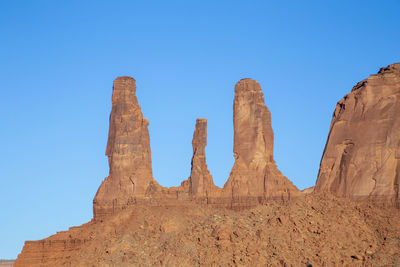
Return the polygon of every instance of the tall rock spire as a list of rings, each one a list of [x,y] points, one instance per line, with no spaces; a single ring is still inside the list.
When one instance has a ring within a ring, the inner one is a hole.
[[[114,80],[112,99],[112,109],[110,117],[110,121],[108,141],[106,151],[108,158],[110,170],[109,175],[102,183],[94,199],[94,215],[95,219],[111,214],[115,211],[135,202],[137,198],[145,198],[150,196],[159,189],[157,182],[153,179],[151,161],[150,139],[148,129],[148,120],[143,117],[136,95],[136,82],[132,77],[124,76]]]
[[[320,165],[319,173],[314,192],[329,192],[339,196],[362,198],[369,197],[378,199],[399,201],[400,177],[400,62],[381,69],[377,75],[373,75],[357,84],[350,93],[337,103],[332,120],[327,141]]]
[[[205,147],[207,144],[207,119],[197,119],[192,143],[193,149],[192,165],[191,170],[191,174],[189,178],[189,194],[199,197],[207,197],[211,195],[217,188],[214,184],[206,163]]]
[[[294,195],[299,194],[299,191],[277,168],[273,158],[273,133],[271,125],[271,116],[269,111],[264,102],[264,97],[260,86],[257,81],[250,79],[242,79],[235,85],[235,96],[233,108],[234,116],[234,152],[235,162],[230,176],[223,189],[224,194],[232,197],[233,205],[250,205],[255,202],[270,198],[287,199]]]

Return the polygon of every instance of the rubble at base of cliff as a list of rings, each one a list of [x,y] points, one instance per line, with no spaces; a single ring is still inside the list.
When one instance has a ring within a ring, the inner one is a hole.
[[[400,263],[400,213],[398,209],[391,207],[382,208],[369,202],[358,203],[348,199],[325,196],[308,195],[293,199],[285,204],[274,202],[240,211],[223,208],[215,208],[205,205],[167,206],[155,206],[139,205],[128,208],[108,218],[102,222],[92,223],[50,237],[33,245],[28,244],[18,259],[18,266],[248,266],[306,266],[310,264],[314,266],[394,266]]]

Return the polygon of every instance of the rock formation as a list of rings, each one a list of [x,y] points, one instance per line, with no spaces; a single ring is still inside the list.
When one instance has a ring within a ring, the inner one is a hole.
[[[15,262],[13,267],[29,267],[36,266],[40,267],[47,266],[73,266],[73,265],[65,263],[65,259],[60,261],[66,254],[68,255],[78,253],[87,242],[91,240],[91,237],[83,235],[82,232],[93,227],[94,223],[92,221],[77,227],[72,227],[67,231],[61,231],[45,239],[36,241],[26,241],[22,251]]]
[[[365,203],[356,203],[348,199],[308,195],[305,197],[293,199],[284,205],[275,201],[239,212],[228,209],[219,209],[193,203],[184,206],[150,207],[141,203],[121,211],[100,223],[92,223],[75,230],[60,233],[41,241],[27,242],[22,253],[15,263],[14,267],[44,267],[71,266],[75,267],[108,266],[126,267],[137,266],[208,266],[366,266],[399,266],[400,262],[399,242],[400,238],[400,213],[393,207],[382,208]]]
[[[143,117],[136,95],[136,81],[130,77],[118,77],[114,82],[112,100],[112,109],[110,117],[109,133],[106,151],[110,168],[109,175],[103,182],[99,188],[93,202],[94,215],[95,219],[106,217],[116,211],[136,202],[138,198],[143,199],[151,197],[160,187],[154,179],[152,173],[151,159],[150,140],[148,129],[149,121]]]
[[[232,206],[246,206],[263,201],[266,199],[288,199],[292,196],[298,195],[299,191],[277,168],[273,156],[273,131],[271,125],[271,114],[264,102],[264,97],[260,86],[257,81],[250,79],[241,79],[235,86],[235,96],[233,108],[234,116],[234,152],[235,162],[231,172],[230,176],[223,189],[223,195],[232,198]]]
[[[187,190],[191,196],[195,196],[201,198],[207,198],[219,189],[219,188],[214,185],[212,177],[207,167],[206,160],[205,151],[205,147],[207,144],[207,119],[197,119],[195,129],[193,136],[192,144],[193,150],[193,155],[191,165],[191,174],[188,180],[188,186]]]
[[[360,198],[371,198],[395,201],[399,201],[400,177],[400,62],[381,69],[377,75],[373,75],[357,84],[348,95],[338,102],[334,112],[328,138],[322,158],[318,177],[315,188],[315,192],[330,192],[337,196]]]
[[[337,104],[323,156],[316,186],[303,190],[303,194],[278,170],[273,158],[273,136],[270,113],[264,102],[264,97],[258,82],[250,79],[242,79],[235,85],[234,114],[234,152],[235,162],[228,180],[222,189],[215,186],[206,164],[205,149],[207,142],[207,120],[197,119],[192,143],[193,149],[191,176],[178,187],[166,188],[159,186],[152,174],[148,121],[144,119],[137,100],[135,79],[128,77],[119,77],[114,82],[109,134],[106,154],[109,160],[110,172],[99,188],[93,202],[94,220],[79,227],[74,227],[40,241],[27,241],[15,264],[16,267],[33,266],[119,266],[146,265],[150,266],[239,265],[255,266],[268,262],[274,265],[290,265],[314,263],[321,266],[341,263],[345,265],[394,265],[399,263],[398,243],[400,232],[397,222],[400,214],[392,207],[385,209],[364,203],[359,203],[318,193],[329,192],[341,197],[368,198],[399,202],[400,157],[400,64],[393,64],[355,86],[352,91]],[[274,199],[287,200],[296,196],[296,200],[285,205],[275,202],[241,213],[226,209],[209,209],[210,206],[243,209]]]
[[[104,218],[139,201],[146,201],[165,204],[174,202],[170,205],[180,205],[176,202],[194,201],[218,206],[239,208],[253,206],[267,199],[288,199],[292,196],[299,195],[299,190],[285,177],[278,170],[273,159],[273,132],[271,126],[271,115],[264,102],[264,97],[258,82],[250,79],[244,79],[238,82],[235,87],[234,114],[234,155],[236,160],[229,179],[222,190],[214,184],[206,163],[205,148],[207,141],[207,119],[197,119],[192,143],[193,149],[191,176],[178,187],[165,188],[158,185],[152,175],[150,144],[148,129],[148,121],[144,119],[136,96],[136,88],[135,79],[128,77],[119,77],[114,81],[114,85],[108,142],[106,152],[109,159],[110,173],[100,187],[94,199],[94,216],[95,220]]]
[[[119,246],[124,239],[120,242],[105,236],[104,231],[111,230],[114,236],[125,228],[124,221],[137,225],[137,219],[132,211],[143,207],[153,209],[173,207],[191,211],[209,206],[239,209],[251,207],[271,199],[285,200],[300,195],[300,191],[278,170],[273,159],[273,136],[270,113],[264,102],[264,97],[258,82],[250,79],[245,79],[238,82],[235,87],[234,114],[234,155],[236,160],[228,181],[222,189],[214,185],[212,178],[206,164],[205,149],[207,142],[207,119],[197,119],[192,143],[193,151],[191,175],[181,186],[168,188],[161,187],[154,179],[152,173],[150,143],[147,120],[143,116],[136,95],[136,84],[134,79],[129,77],[119,77],[114,82],[109,133],[106,154],[108,158],[110,170],[109,175],[101,184],[93,202],[94,220],[83,226],[74,228],[39,241],[27,241],[22,252],[17,259],[15,266],[57,266],[70,265],[75,261],[75,266],[89,266],[76,261],[81,256],[85,257],[85,249],[90,244],[97,252],[103,249],[107,255],[113,252],[103,246]],[[159,230],[176,227],[173,225],[161,225]],[[101,266],[105,261],[92,262],[97,266]]]

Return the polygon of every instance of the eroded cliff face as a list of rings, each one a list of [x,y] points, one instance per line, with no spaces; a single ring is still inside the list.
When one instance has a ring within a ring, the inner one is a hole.
[[[45,239],[36,241],[26,241],[22,250],[14,264],[14,267],[31,267],[75,266],[70,263],[71,254],[76,256],[87,242],[93,240],[93,235],[88,235],[82,234],[82,230],[94,228],[95,223],[92,221],[77,227],[72,227],[67,231],[61,231]],[[66,256],[69,259],[65,259]]]
[[[271,125],[271,114],[264,102],[264,95],[258,82],[251,79],[242,79],[235,85],[235,96],[233,108],[234,116],[234,152],[235,162],[228,180],[223,189],[223,195],[232,198],[232,206],[245,206],[264,201],[267,199],[281,199],[286,200],[293,196],[299,195],[299,190],[278,170],[273,157],[273,131]]]
[[[400,62],[381,69],[378,74],[373,75],[357,84],[350,93],[337,103],[333,116],[325,149],[322,158],[318,177],[315,188],[315,192],[330,192],[337,196],[361,198],[375,198],[379,200],[399,202],[400,162]]]
[[[150,143],[150,139],[148,129],[149,121],[143,117],[136,95],[136,81],[130,77],[125,76],[117,78],[114,82],[112,100],[112,109],[110,117],[109,133],[106,151],[110,170],[109,175],[102,183],[98,190],[93,202],[94,218],[103,218],[129,205],[136,203],[137,199],[151,198],[155,192],[159,191],[160,187],[153,177],[152,172]]]

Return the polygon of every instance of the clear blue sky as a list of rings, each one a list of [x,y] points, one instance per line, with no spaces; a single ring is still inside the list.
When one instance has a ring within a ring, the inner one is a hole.
[[[235,83],[242,78],[250,77],[259,81],[272,114],[272,124],[275,135],[275,156],[279,169],[301,189],[314,185],[335,104],[359,81],[378,71],[380,67],[400,61],[400,2],[396,0],[378,1],[93,1],[4,1],[0,1],[0,112],[2,116],[0,136],[0,206],[0,258],[15,258],[26,240],[42,239],[61,230],[87,222],[92,218],[92,200],[100,183],[109,173],[105,154],[113,79],[128,74],[137,80],[137,92],[142,111],[149,121],[154,177],[164,186],[178,185],[190,175],[191,142],[196,118],[208,118],[207,162],[216,184],[222,186],[229,175],[233,162],[233,134],[232,111]]]

